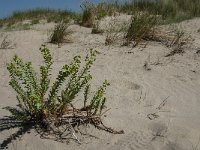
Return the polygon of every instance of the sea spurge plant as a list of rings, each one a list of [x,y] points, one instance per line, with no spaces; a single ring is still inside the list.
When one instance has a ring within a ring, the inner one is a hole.
[[[47,130],[54,130],[54,126],[58,131],[52,133],[54,134],[60,134],[64,131],[59,130],[59,127],[65,125],[66,131],[73,131],[66,128],[73,128],[78,125],[91,124],[100,129],[102,129],[112,133],[123,133],[123,131],[118,132],[106,127],[101,121],[101,115],[102,111],[105,107],[106,101],[105,93],[106,89],[109,84],[106,79],[96,92],[91,92],[91,87],[90,83],[92,76],[89,71],[91,67],[96,59],[97,51],[91,49],[85,59],[84,65],[81,65],[82,61],[80,56],[75,56],[73,60],[69,65],[67,64],[64,65],[59,72],[55,82],[53,83],[51,88],[50,85],[50,79],[53,61],[50,51],[45,45],[42,45],[40,49],[42,55],[44,60],[44,64],[40,66],[40,73],[38,77],[32,66],[32,62],[25,62],[20,58],[16,54],[12,60],[7,66],[11,79],[9,83],[14,90],[16,91],[17,95],[18,104],[19,104],[17,108],[9,107],[5,107],[12,114],[12,118],[19,121],[33,123],[40,126],[42,129],[45,125],[45,131],[51,132]],[[72,104],[75,98],[82,89],[84,91],[83,100],[83,107],[77,108]],[[62,90],[63,84],[66,85]],[[92,97],[92,93],[95,93]],[[59,135],[61,139],[63,137]]]
[[[10,73],[10,75],[11,79],[9,83],[12,87],[17,93],[17,99],[19,103],[19,110],[21,110],[26,114],[27,118],[33,118],[29,116],[33,116],[37,118],[42,106],[42,103],[40,97],[40,89],[39,84],[37,79],[36,74],[33,69],[32,66],[31,62],[24,63],[19,57],[15,55],[11,63],[8,64],[7,68]],[[18,116],[20,115],[18,114],[16,115]],[[13,110],[11,113],[14,112]],[[15,114],[13,114],[14,115],[15,117]]]
[[[41,98],[43,98],[45,94],[49,87],[50,81],[50,77],[49,79],[52,64],[53,64],[52,57],[48,48],[44,45],[42,45],[42,47],[40,49],[42,55],[45,63],[45,65],[40,66],[40,76],[41,74],[40,81],[40,88]],[[42,100],[43,102],[43,99]]]
[[[105,94],[106,87],[110,85],[106,79],[103,83],[103,84],[97,91],[93,97],[91,101],[89,107],[90,105],[90,114],[95,115],[99,112],[101,114],[102,111],[105,106],[106,99]]]
[[[44,109],[48,110],[50,114],[51,113],[61,113],[62,110],[67,103],[71,103],[75,97],[78,92],[91,80],[91,76],[88,72],[91,66],[95,60],[96,55],[96,51],[91,49],[89,54],[86,57],[85,62],[86,62],[85,66],[80,70],[81,58],[82,57],[78,56],[74,57],[73,62],[69,65],[64,65],[60,71],[56,80],[50,90],[49,94],[47,98],[45,97],[46,93],[49,88],[50,80],[50,75],[51,67],[53,63],[51,54],[49,49],[43,44],[40,50],[44,60],[44,65],[40,65],[40,77],[37,77],[33,69],[31,62],[24,63],[21,58],[19,58],[16,54],[10,64],[8,64],[7,68],[10,73],[11,79],[9,83],[17,93],[17,98],[19,102],[19,108],[28,115],[35,116],[30,119],[40,119],[43,115]],[[59,96],[58,93],[62,84],[63,84],[67,77],[71,78],[67,84],[66,88],[61,91],[61,95]],[[62,97],[59,100],[58,97]]]

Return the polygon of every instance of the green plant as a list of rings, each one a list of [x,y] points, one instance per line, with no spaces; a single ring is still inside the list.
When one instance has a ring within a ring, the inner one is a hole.
[[[1,29],[4,25],[3,21],[0,20],[0,27]]]
[[[190,36],[187,37],[185,34],[185,32],[177,28],[174,29],[176,30],[172,31],[175,33],[172,39],[168,45],[166,45],[170,48],[172,48],[171,52],[164,57],[167,57],[172,56],[176,54],[182,54],[186,51],[184,51],[184,46],[188,45],[191,41],[192,40]]]
[[[40,22],[39,19],[33,19],[31,22],[32,26],[34,24],[38,24]]]
[[[81,7],[83,11],[82,21],[81,25],[87,27],[92,27],[94,25],[96,14],[96,9],[94,5],[94,4],[91,3],[86,0],[86,1],[83,2],[81,6]]]
[[[55,82],[53,84],[50,88],[50,77],[53,64],[52,57],[48,48],[43,45],[40,49],[42,55],[44,60],[44,64],[40,66],[40,77],[37,76],[32,66],[32,62],[25,62],[20,58],[16,54],[13,59],[7,66],[11,79],[9,83],[10,85],[17,93],[18,107],[5,107],[12,114],[11,118],[17,121],[20,121],[25,124],[29,124],[32,123],[38,129],[37,131],[43,135],[43,131],[47,135],[51,134],[60,139],[64,138],[63,132],[69,132],[73,135],[76,133],[72,132],[76,126],[91,124],[100,129],[113,133],[123,133],[123,131],[116,131],[103,125],[101,118],[102,111],[106,105],[106,100],[105,93],[106,89],[109,84],[106,79],[91,98],[90,88],[91,87],[90,83],[92,76],[89,71],[94,62],[96,58],[96,51],[90,48],[90,53],[86,56],[85,60],[85,64],[81,67],[81,56],[75,56],[72,62],[69,65],[65,64],[59,72]],[[76,108],[73,104],[74,98],[78,95],[83,88],[84,90],[83,106],[80,108]],[[63,84],[67,85],[62,89],[61,88]],[[0,125],[2,128],[2,123]]]
[[[107,25],[105,30],[106,36],[105,43],[106,47],[108,45],[110,45],[114,43],[116,44],[117,42],[120,43],[121,46],[121,40],[122,42],[125,35],[127,32],[128,28],[127,23],[122,23],[124,24],[118,23],[118,19],[115,17],[113,18],[112,18],[108,25]]]
[[[58,44],[58,45],[62,43],[66,43],[71,41],[70,40],[69,38],[72,32],[67,30],[69,26],[70,25],[63,22],[61,22],[57,24],[54,28],[51,34],[50,35],[50,43]]]
[[[160,16],[162,19],[162,23],[164,24],[169,23],[178,22],[200,16],[200,1],[198,0],[173,0],[127,0],[123,1],[113,1],[115,2],[110,4],[106,4],[109,6],[110,5],[116,9],[120,12],[124,13],[131,14],[131,15],[138,12],[148,12],[149,14],[156,15]]]
[[[82,23],[82,13],[77,13],[73,18],[74,22],[77,24],[81,25]]]
[[[111,16],[115,15],[116,11],[117,13],[117,8],[114,4],[110,2],[109,3],[107,2],[103,2],[103,1],[99,3],[96,7],[96,16],[98,20],[99,20],[104,17],[107,16]]]
[[[21,11],[17,11],[12,14],[12,15],[6,18],[2,19],[0,19],[0,23],[1,21],[3,25],[7,25],[9,26],[13,25],[17,23],[19,23],[25,20],[47,20],[49,22],[60,22],[62,19],[65,23],[70,18],[76,17],[76,13],[71,12],[67,10],[58,10],[50,9],[38,8],[40,9],[36,9]]]
[[[133,46],[139,45],[137,44],[142,40],[147,40],[151,39],[154,34],[154,29],[157,24],[157,20],[156,16],[152,15],[147,14],[149,13],[140,12],[142,13],[137,13],[132,16],[131,21],[131,22],[128,29],[126,34],[125,35],[125,41],[124,45],[128,45],[133,41],[135,42]]]
[[[104,32],[101,28],[100,30],[100,25],[99,27],[100,24],[98,20],[96,23],[96,24],[93,25],[92,32],[90,33],[95,34],[100,34]]]

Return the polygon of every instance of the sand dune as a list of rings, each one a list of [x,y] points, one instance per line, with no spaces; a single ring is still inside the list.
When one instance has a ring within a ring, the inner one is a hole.
[[[78,26],[79,25],[71,25],[70,28],[74,31],[73,36],[73,43],[69,43],[62,45],[60,49],[55,45],[47,43],[48,47],[51,51],[55,61],[55,65],[52,74],[54,79],[62,65],[71,61],[75,55],[85,56],[89,48],[94,48],[100,52],[94,65],[91,71],[94,78],[93,85],[95,89],[105,78],[111,83],[107,91],[108,108],[112,108],[107,113],[104,119],[105,124],[119,130],[122,129],[126,132],[122,135],[115,135],[99,131],[91,127],[87,130],[92,134],[98,137],[98,139],[89,137],[85,137],[81,139],[83,143],[80,145],[73,141],[68,144],[40,138],[33,130],[30,134],[26,133],[21,139],[13,140],[8,149],[32,150],[37,149],[59,150],[66,149],[84,149],[91,150],[95,149],[102,150],[192,150],[197,146],[195,150],[200,149],[197,145],[200,137],[200,74],[200,57],[196,52],[200,46],[200,35],[197,31],[200,26],[200,18],[182,22],[179,25],[186,33],[191,35],[194,40],[192,45],[186,49],[184,54],[179,54],[169,57],[164,57],[170,50],[161,44],[154,42],[149,42],[145,49],[140,46],[135,48],[127,47],[122,47],[117,45],[105,46],[105,34],[101,35],[91,34],[91,29]],[[11,40],[16,44],[16,48],[12,49],[0,49],[0,107],[11,106],[16,105],[16,97],[15,93],[8,84],[9,80],[9,74],[6,69],[6,65],[15,53],[27,61],[32,61],[34,66],[38,69],[41,62],[39,48],[44,43],[48,42],[48,30],[52,28],[54,24],[41,24],[33,26],[32,30],[6,32]],[[15,130],[0,132],[0,142],[6,139]],[[143,66],[145,61],[149,61],[151,71],[145,70]],[[0,116],[2,117],[9,114],[4,110],[0,108]]]

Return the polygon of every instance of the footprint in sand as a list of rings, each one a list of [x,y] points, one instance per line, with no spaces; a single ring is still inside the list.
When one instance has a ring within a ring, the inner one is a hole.
[[[152,133],[153,137],[152,140],[156,140],[158,138],[166,138],[167,137],[169,125],[159,122],[155,123],[149,125],[149,129]]]
[[[138,90],[142,87],[140,85],[135,83],[128,80],[114,80],[112,81],[116,86],[120,87],[124,87],[131,90]]]

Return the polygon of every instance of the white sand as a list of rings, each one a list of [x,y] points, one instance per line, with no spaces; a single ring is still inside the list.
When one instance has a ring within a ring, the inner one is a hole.
[[[85,56],[89,48],[96,48],[100,53],[97,57],[97,60],[91,70],[93,77],[93,87],[97,88],[105,78],[111,83],[107,91],[108,105],[110,109],[103,120],[105,124],[119,130],[123,129],[126,133],[122,135],[114,135],[92,128],[88,129],[91,134],[96,136],[100,139],[90,138],[82,139],[83,143],[80,145],[73,141],[68,144],[50,140],[42,139],[32,130],[30,134],[26,133],[21,139],[15,140],[9,145],[8,149],[31,150],[61,150],[65,149],[110,150],[193,150],[198,143],[200,135],[200,65],[199,67],[200,57],[196,52],[198,46],[200,49],[200,33],[197,32],[200,26],[200,20],[199,18],[188,21],[181,22],[181,28],[195,39],[191,48],[187,48],[182,56],[178,54],[171,57],[164,57],[170,50],[159,43],[149,42],[146,48],[137,47],[137,48],[115,46],[104,46],[106,36],[91,34],[91,29],[85,28],[74,24],[70,28],[74,30],[73,37],[73,43],[65,44],[60,48],[55,45],[47,44],[53,55],[55,62],[52,74],[54,79],[62,65],[70,62],[75,55]],[[11,40],[16,44],[16,48],[12,49],[0,49],[0,107],[11,106],[16,106],[16,93],[8,86],[9,78],[9,74],[6,69],[6,65],[15,54],[21,57],[25,60],[32,61],[37,70],[42,62],[39,50],[40,45],[48,41],[48,30],[53,27],[53,24],[42,24],[34,26],[32,30],[6,32]],[[0,132],[0,143],[8,137],[15,130]],[[150,55],[150,71],[146,71],[143,67],[145,61],[147,61]],[[4,110],[0,108],[0,118],[9,114]],[[151,120],[148,117],[152,118],[154,113],[159,117]],[[166,104],[162,107],[160,106],[165,99]],[[161,64],[155,65],[152,64],[160,61]],[[200,149],[200,145],[195,149]]]

